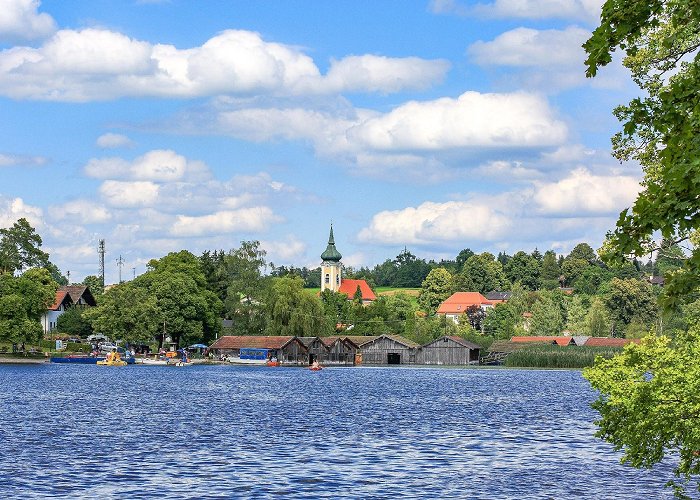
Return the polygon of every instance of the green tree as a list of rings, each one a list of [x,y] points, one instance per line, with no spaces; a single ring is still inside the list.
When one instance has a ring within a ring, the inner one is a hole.
[[[389,313],[389,323],[393,332],[400,335],[405,335],[410,338],[415,334],[416,326],[416,314],[417,308],[412,297],[402,291],[386,297],[386,307]]]
[[[335,325],[346,325],[350,317],[350,303],[346,295],[342,293],[334,292],[330,289],[326,289],[321,292],[319,296],[323,306],[324,314],[328,319],[331,325],[335,327]]]
[[[56,329],[61,333],[66,333],[80,337],[85,338],[93,334],[93,330],[91,324],[83,313],[87,310],[83,307],[79,306],[74,306],[68,308],[64,313],[59,316],[57,320]]]
[[[603,6],[600,25],[584,45],[588,57],[586,61],[588,76],[595,76],[599,68],[612,61],[612,53],[621,48],[626,54],[623,64],[630,70],[633,79],[645,95],[615,109],[615,114],[622,123],[622,131],[613,137],[613,154],[622,161],[637,160],[644,169],[643,187],[632,207],[621,213],[615,230],[609,234],[602,255],[608,260],[621,260],[631,255],[639,257],[657,249],[652,237],[658,232],[666,239],[676,242],[692,239],[700,226],[699,210],[700,180],[698,163],[700,144],[697,140],[700,120],[700,60],[697,50],[700,40],[700,5],[694,0],[651,0],[643,2],[626,2],[622,0],[607,0]],[[696,243],[680,270],[667,276],[662,303],[675,308],[700,284],[700,247]]]
[[[265,306],[265,311],[267,318],[266,334],[270,335],[315,336],[326,336],[332,334],[332,329],[324,314],[322,302],[316,297],[304,290],[302,278],[297,277],[273,278]]]
[[[536,336],[546,336],[561,335],[566,319],[565,308],[561,292],[549,291],[542,291],[539,298],[532,306],[532,317],[530,325],[530,334]]]
[[[467,248],[461,250],[455,259],[458,272],[460,270],[461,270],[464,264],[468,259],[470,257],[475,254],[471,249]]]
[[[467,259],[460,274],[455,279],[457,290],[468,291],[475,291],[483,294],[493,290],[502,290],[507,287],[508,282],[501,264],[495,258],[492,254],[485,252],[478,255],[473,255]]]
[[[584,370],[584,375],[599,394],[593,406],[602,416],[596,423],[598,427],[597,436],[613,444],[616,450],[623,450],[622,462],[638,468],[649,468],[665,459],[673,463],[675,475],[682,481],[674,483],[677,494],[685,498],[684,490],[700,472],[700,434],[698,430],[698,413],[700,409],[700,328],[696,325],[673,344],[668,337],[652,335],[645,337],[639,345],[629,344],[622,353],[610,359],[598,358],[594,366]],[[697,479],[694,484],[696,493],[700,490]]]
[[[523,317],[518,317],[511,307],[507,304],[499,304],[489,310],[487,313],[483,323],[484,327],[483,330],[485,335],[491,336],[497,339],[508,339],[516,334],[516,325]]]
[[[82,282],[83,285],[88,286],[95,300],[99,302],[100,298],[104,292],[104,285],[100,276],[90,275],[86,276]]]
[[[592,264],[596,262],[597,258],[596,254],[594,250],[589,244],[585,243],[578,243],[572,250],[567,257],[571,259],[580,259]]]
[[[451,296],[454,290],[454,278],[450,272],[443,268],[436,268],[430,271],[421,285],[421,289],[418,301],[422,309],[429,314],[434,314],[441,303]]]
[[[157,336],[162,336],[164,328],[164,316],[158,305],[158,299],[139,280],[141,276],[134,281],[125,282],[113,287],[102,295],[97,307],[86,309],[83,313],[83,317],[90,322],[93,330],[115,340],[121,340],[131,343],[151,343]]]
[[[415,288],[419,287],[432,268],[423,259],[419,259],[405,248],[395,259],[396,272],[391,286],[405,288]]]
[[[41,317],[53,303],[58,286],[46,269],[35,268],[25,271],[21,276],[14,276],[9,273],[0,273],[0,341],[16,344],[23,343],[37,343],[41,338],[43,331],[40,321]]]
[[[226,286],[225,313],[228,318],[233,320],[233,332],[237,335],[259,335],[265,330],[265,324],[264,301],[269,289],[268,279],[262,274],[266,265],[265,251],[261,249],[258,241],[243,241],[239,248],[231,250],[224,258],[224,270]]]
[[[34,229],[25,218],[20,218],[9,228],[0,229],[0,273],[9,273],[20,272],[26,269],[34,267],[46,267],[49,263],[49,258],[48,254],[41,250],[42,238],[36,233]]]
[[[504,271],[507,278],[510,283],[520,283],[525,289],[534,291],[539,288],[540,278],[540,264],[535,257],[523,251],[520,251],[514,254],[512,258],[508,260],[504,267]]]
[[[609,284],[609,288],[604,298],[605,304],[615,327],[616,335],[620,335],[629,324],[636,322],[651,326],[657,318],[658,310],[657,301],[650,284],[645,281],[634,279],[622,280],[614,277]]]
[[[542,260],[542,264],[540,274],[540,287],[544,289],[551,290],[558,288],[560,284],[559,279],[561,275],[561,270],[555,252],[551,251],[545,252]]]
[[[585,334],[591,336],[598,337],[609,336],[611,325],[608,312],[602,300],[598,297],[594,297],[589,308],[585,318]]]
[[[586,319],[589,309],[589,297],[582,295],[574,295],[565,302],[567,315],[566,329],[571,331],[575,335],[582,335],[587,334]]]

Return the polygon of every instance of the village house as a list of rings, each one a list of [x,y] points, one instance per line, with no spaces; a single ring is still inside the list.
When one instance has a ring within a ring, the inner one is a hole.
[[[478,307],[485,311],[495,306],[493,302],[489,300],[481,294],[477,292],[456,292],[443,302],[439,306],[436,313],[450,319],[455,323],[459,323],[459,317],[472,307]]]
[[[55,295],[55,299],[53,303],[41,317],[41,322],[44,334],[48,334],[56,328],[58,319],[69,307],[92,307],[96,306],[96,301],[89,288],[83,285],[60,286]]]

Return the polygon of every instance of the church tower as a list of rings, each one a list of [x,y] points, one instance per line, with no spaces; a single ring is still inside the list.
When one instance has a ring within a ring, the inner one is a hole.
[[[342,256],[338,251],[335,246],[332,223],[331,225],[329,238],[327,248],[321,255],[322,262],[321,267],[321,291],[329,289],[334,292],[338,292],[342,282],[341,271],[342,264],[340,262]]]

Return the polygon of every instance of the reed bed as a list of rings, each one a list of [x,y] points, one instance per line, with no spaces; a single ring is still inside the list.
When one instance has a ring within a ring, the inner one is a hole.
[[[553,368],[581,368],[592,366],[597,356],[609,358],[621,352],[622,348],[600,347],[570,346],[563,347],[555,345],[533,345],[510,353],[505,359],[504,365],[510,367]]]

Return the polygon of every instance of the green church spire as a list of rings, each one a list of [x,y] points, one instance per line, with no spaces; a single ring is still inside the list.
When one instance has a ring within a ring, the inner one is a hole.
[[[338,251],[335,246],[333,230],[332,224],[331,223],[329,239],[327,247],[325,251],[321,255],[322,261],[338,262],[341,260],[342,256]]]

